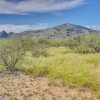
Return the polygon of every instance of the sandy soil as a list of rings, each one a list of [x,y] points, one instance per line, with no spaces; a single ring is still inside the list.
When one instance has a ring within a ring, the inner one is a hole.
[[[4,74],[0,74],[0,94],[1,98],[5,97],[7,99],[0,99],[1,100],[100,100],[100,99],[97,99],[94,95],[90,93],[88,89],[84,90],[86,89],[80,91],[74,88],[67,88],[67,86],[63,86],[60,82],[56,82],[58,83],[54,85],[50,84],[50,82],[48,78],[41,77],[37,78],[31,77],[33,76],[25,75],[21,75],[23,74],[17,75],[12,75]]]

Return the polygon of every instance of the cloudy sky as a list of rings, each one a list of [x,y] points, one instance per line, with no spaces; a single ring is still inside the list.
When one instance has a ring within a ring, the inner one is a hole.
[[[99,21],[100,15],[100,0],[0,0],[0,31],[5,30],[9,32],[11,31],[16,32],[18,32],[30,30],[44,29],[46,28],[55,26],[60,25],[66,23],[70,23],[85,26],[89,28],[98,29],[100,29],[100,19]]]

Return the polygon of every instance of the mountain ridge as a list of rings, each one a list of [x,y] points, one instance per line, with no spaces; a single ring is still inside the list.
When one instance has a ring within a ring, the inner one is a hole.
[[[8,37],[6,37],[7,39],[9,37],[10,38],[26,38],[41,39],[51,39],[49,40],[55,39],[56,40],[65,39],[69,37],[71,37],[77,35],[83,35],[96,34],[100,35],[100,31],[91,29],[81,26],[67,23],[67,24],[60,25],[58,26],[54,26],[56,27],[40,30],[26,31],[25,32],[17,33],[9,34],[8,32]],[[1,35],[1,31],[0,33]],[[4,38],[6,38],[4,37],[2,37]]]

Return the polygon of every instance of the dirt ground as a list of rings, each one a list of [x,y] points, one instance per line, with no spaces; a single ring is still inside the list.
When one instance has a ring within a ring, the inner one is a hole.
[[[74,88],[68,88],[68,87],[63,85],[59,82],[56,83],[58,84],[52,85],[54,84],[50,84],[50,82],[48,78],[41,77],[37,78],[31,77],[33,76],[25,75],[21,75],[23,74],[17,75],[12,75],[4,74],[0,74],[0,94],[1,98],[5,97],[4,98],[6,99],[1,99],[0,100],[100,100],[100,99],[97,99],[95,95],[91,94],[88,89],[80,90],[80,91]]]

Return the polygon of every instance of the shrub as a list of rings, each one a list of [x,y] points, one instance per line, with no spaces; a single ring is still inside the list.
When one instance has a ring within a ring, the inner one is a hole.
[[[85,36],[81,35],[83,36],[76,36],[72,38],[71,38],[67,41],[67,45],[66,46],[78,53],[99,53],[100,51],[100,36],[92,35]]]
[[[95,50],[96,53],[99,53],[100,51],[100,36],[96,36],[94,35],[90,37],[88,36],[87,42],[88,46],[89,47]]]
[[[39,40],[37,43],[32,45],[32,49],[31,50],[33,57],[37,57],[42,56],[46,57],[48,55],[47,52],[48,44],[47,46],[48,42],[45,40]]]
[[[93,49],[88,47],[84,45],[81,45],[77,47],[77,49],[76,47],[74,51],[77,53],[82,53],[83,54],[90,53],[94,53],[96,51],[94,50]]]
[[[15,73],[13,72],[17,71],[17,66],[20,61],[22,58],[22,57],[24,54],[20,44],[20,42],[14,40],[12,41],[8,41],[8,39],[5,43],[1,43],[0,48],[0,63],[6,67],[6,69],[12,73]]]
[[[41,48],[41,45],[35,45],[32,47],[32,51],[31,49],[33,57],[37,57],[42,56],[46,57],[48,55],[47,53],[47,49],[44,44],[44,47],[43,44]]]

